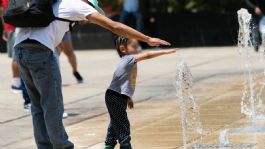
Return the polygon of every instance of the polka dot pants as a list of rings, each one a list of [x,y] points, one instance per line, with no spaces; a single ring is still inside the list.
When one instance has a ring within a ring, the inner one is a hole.
[[[130,142],[131,141],[130,130],[130,123],[128,119],[126,109],[127,109],[127,105],[128,97],[122,95],[110,90],[107,90],[105,98],[106,104],[110,117],[110,122],[107,133],[105,144],[114,148],[116,145],[118,140],[121,147],[121,149],[132,149]]]

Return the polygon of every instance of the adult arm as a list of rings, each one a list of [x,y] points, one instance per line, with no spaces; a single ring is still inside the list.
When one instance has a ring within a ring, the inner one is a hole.
[[[164,45],[168,46],[171,44],[166,41],[162,40],[158,38],[152,38],[137,31],[132,28],[125,25],[121,23],[114,21],[113,21],[105,16],[104,16],[97,12],[91,14],[86,17],[87,19],[86,21],[89,23],[93,23],[98,25],[104,28],[109,30],[114,33],[120,36],[123,36],[129,38],[134,38],[141,41],[148,43],[151,46],[155,46]]]
[[[4,20],[2,15],[1,18],[1,23],[3,30],[2,34],[2,38],[4,41],[8,41],[8,35],[4,25]]]
[[[2,38],[4,41],[7,41],[7,33],[4,27],[4,23],[3,14],[3,7],[0,7],[0,13],[1,17],[0,15],[1,20],[1,24],[3,29]]]
[[[178,49],[171,49],[169,50],[164,50],[154,51],[144,52],[137,55],[135,61],[137,62],[153,58],[164,55],[169,54],[175,53],[177,50]]]

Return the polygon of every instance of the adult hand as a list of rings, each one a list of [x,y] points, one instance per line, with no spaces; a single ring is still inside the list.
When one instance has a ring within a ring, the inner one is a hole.
[[[130,38],[134,38],[147,43],[151,46],[159,46],[161,45],[170,46],[170,43],[167,42],[158,38],[152,38],[139,32],[132,28],[121,23],[114,21],[113,21],[105,16],[104,16],[97,12],[91,14],[86,17],[88,19],[85,21],[89,21],[111,31],[112,32],[120,36],[122,36]]]
[[[2,35],[2,39],[5,41],[8,41],[8,36],[7,31],[4,30]]]
[[[261,9],[258,7],[255,8],[255,12],[257,15],[261,15],[262,13]]]
[[[148,45],[153,46],[160,46],[161,45],[165,46],[169,46],[172,45],[168,42],[164,40],[162,40],[158,38],[149,38],[148,42],[147,40]]]

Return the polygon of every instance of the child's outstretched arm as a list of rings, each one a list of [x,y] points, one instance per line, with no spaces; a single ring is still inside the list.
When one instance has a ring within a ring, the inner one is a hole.
[[[165,50],[153,51],[145,52],[141,53],[136,56],[136,60],[135,61],[137,62],[153,58],[163,55],[175,53],[177,50],[178,49],[168,49],[170,50]]]

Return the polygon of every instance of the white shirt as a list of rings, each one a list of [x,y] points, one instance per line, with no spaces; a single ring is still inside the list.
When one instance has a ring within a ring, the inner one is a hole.
[[[53,51],[55,51],[55,48],[59,45],[63,38],[64,34],[68,31],[69,31],[69,22],[65,22],[56,20],[52,22],[49,26],[40,28],[18,28],[17,33],[16,41],[15,42],[15,46],[23,41],[27,39],[31,39],[39,41],[39,42],[47,47]],[[53,11],[55,16],[73,21],[78,21],[85,20],[87,16],[95,12],[96,12],[96,10],[88,4],[80,0],[58,0],[53,6]]]

